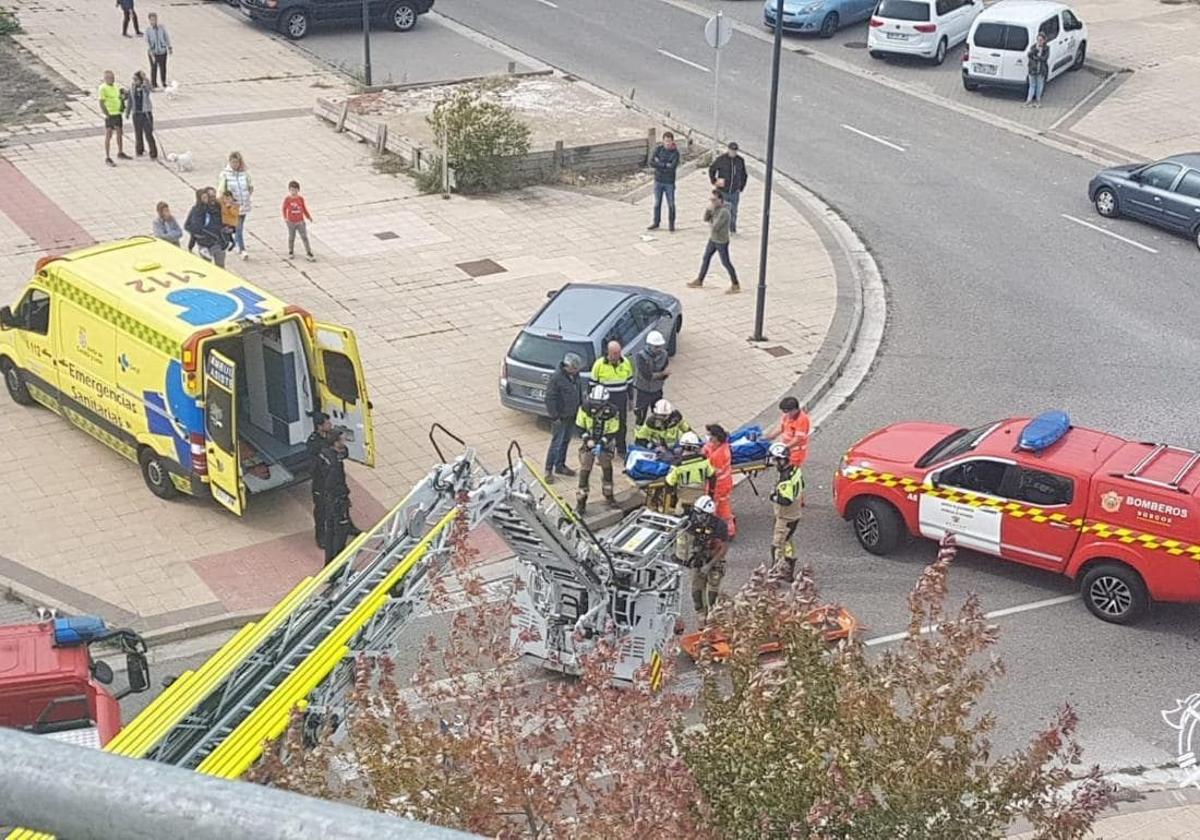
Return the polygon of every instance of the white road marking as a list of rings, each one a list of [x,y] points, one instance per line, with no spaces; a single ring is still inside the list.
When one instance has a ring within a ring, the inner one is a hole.
[[[689,60],[673,53],[662,49],[657,49],[658,53],[664,56],[694,68],[703,72],[710,73],[711,71],[708,67]]]
[[[984,617],[988,619],[996,618],[1067,603],[1077,600],[1077,595],[1066,595],[1001,609],[986,613]],[[864,641],[864,646],[875,646],[888,644],[908,638],[908,631],[904,631],[872,638]],[[921,636],[936,629],[932,626],[926,626],[920,629]]]
[[[1066,219],[1110,237],[1121,241],[1150,253],[1157,254],[1157,250],[1151,247],[1120,235],[1099,226],[1073,216],[1064,213],[1059,215]]]
[[[852,126],[845,124],[841,124],[842,128],[863,137],[902,153],[907,151],[905,148],[889,141],[861,130]]]
[[[558,5],[550,0],[538,0],[536,1],[548,7],[556,9],[558,8]]]

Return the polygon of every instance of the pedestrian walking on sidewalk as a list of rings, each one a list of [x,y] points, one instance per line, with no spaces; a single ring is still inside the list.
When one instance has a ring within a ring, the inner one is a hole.
[[[1043,93],[1049,70],[1049,49],[1044,33],[1039,32],[1034,45],[1029,50],[1027,55],[1028,81],[1028,90],[1026,106],[1040,108]]]
[[[117,157],[124,160],[132,159],[123,151],[123,124],[126,92],[116,85],[114,71],[108,70],[103,73],[103,83],[99,86],[98,93],[100,108],[105,120],[105,163],[110,166],[116,165],[111,156],[111,142],[115,134],[118,151]]]
[[[235,151],[230,153],[226,167],[221,172],[217,188],[219,194],[223,195],[227,190],[237,203],[239,210],[238,222],[233,233],[233,240],[243,260],[248,259],[249,254],[245,246],[245,229],[246,217],[251,211],[254,186],[241,152]]]
[[[730,233],[737,233],[738,208],[741,194],[747,183],[747,173],[744,160],[738,153],[738,143],[729,142],[726,153],[717,157],[710,166],[708,172],[710,181],[714,187],[721,191],[723,199],[729,209],[731,219],[730,226]]]
[[[308,237],[306,220],[313,221],[304,199],[300,194],[300,183],[294,180],[288,183],[288,195],[284,198],[282,206],[282,214],[288,229],[288,258],[294,257],[294,247],[296,235],[299,234],[305,248],[307,260],[311,262],[315,260]]]
[[[159,201],[156,207],[156,214],[152,228],[154,237],[169,242],[177,247],[181,245],[182,231],[178,223],[171,213],[168,203],[164,201]]]
[[[167,59],[169,54],[173,53],[173,48],[167,28],[159,24],[157,14],[152,12],[148,16],[149,26],[145,33],[150,69],[150,80],[152,88],[158,88],[160,81],[161,76],[161,85],[165,87],[167,83]]]
[[[710,205],[704,215],[704,219],[711,227],[709,240],[706,247],[697,279],[687,284],[691,288],[701,288],[710,266],[713,255],[718,255],[730,278],[730,286],[726,293],[731,295],[741,291],[736,271],[730,259],[729,246],[731,223],[731,214],[724,202],[723,196],[720,190],[714,190],[710,201]]]
[[[663,398],[664,384],[670,374],[668,370],[670,355],[666,348],[666,340],[658,330],[652,330],[647,336],[645,345],[635,354],[634,360],[635,418],[637,427],[645,423],[647,414],[656,402]]]
[[[135,35],[140,37],[142,34],[140,28],[136,11],[134,7],[134,0],[117,0],[116,6],[122,9],[123,14],[122,33],[123,37],[131,37],[128,32],[130,22],[132,22]]]
[[[673,133],[668,131],[663,133],[663,142],[656,147],[650,161],[655,174],[654,187],[654,204],[652,224],[647,228],[651,230],[658,229],[661,223],[661,205],[665,196],[668,208],[668,230],[674,232],[676,223],[676,212],[675,193],[676,173],[680,160],[680,154],[675,142]]]
[[[139,69],[134,74],[126,101],[126,115],[132,119],[135,135],[135,152],[139,157],[145,154],[148,148],[150,160],[157,160],[158,150],[154,135],[153,116],[153,108],[150,83],[145,73]]]
[[[546,455],[544,472],[547,483],[554,483],[554,473],[571,478],[577,473],[566,465],[566,457],[582,401],[582,393],[579,372],[583,365],[582,357],[574,353],[567,353],[546,385],[545,406],[552,422],[551,441]]]

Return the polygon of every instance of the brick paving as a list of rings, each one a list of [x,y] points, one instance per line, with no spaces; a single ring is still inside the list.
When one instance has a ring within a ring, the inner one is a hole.
[[[188,173],[145,159],[105,168],[93,98],[100,72],[111,67],[122,81],[143,64],[142,42],[120,38],[118,18],[96,29],[94,15],[65,12],[80,0],[64,0],[64,11],[22,6],[25,44],[87,93],[49,123],[12,127],[0,152],[0,196],[20,187],[25,199],[0,203],[0,299],[13,300],[38,257],[67,243],[148,233],[156,201],[167,200],[182,220],[196,187],[213,184],[230,149],[242,151],[258,187],[246,231],[252,259],[228,264],[232,270],[323,319],[352,326],[358,333],[375,411],[378,465],[373,471],[352,466],[356,518],[364,525],[404,495],[433,465],[426,429],[438,420],[478,448],[487,463],[498,466],[511,439],[540,461],[547,434],[532,418],[500,407],[496,387],[500,360],[519,327],[544,301],[546,292],[572,280],[635,283],[670,290],[684,301],[685,325],[667,393],[695,424],[719,420],[731,426],[753,416],[795,383],[823,342],[837,304],[833,267],[815,232],[786,201],[774,202],[772,291],[765,331],[787,352],[776,356],[750,346],[761,185],[754,181],[742,202],[741,232],[732,249],[749,293],[727,298],[719,266],[703,291],[688,290],[707,235],[699,217],[709,189],[702,173],[679,181],[680,231],[648,236],[649,199],[631,203],[545,187],[486,198],[419,196],[407,178],[377,173],[369,149],[307,114],[317,96],[345,94],[345,81],[311,64],[292,48],[210,5],[167,6],[161,11],[177,48],[170,65],[180,92],[154,100],[160,140],[167,151],[191,151],[195,167]],[[204,499],[160,501],[146,490],[135,466],[44,411],[0,401],[0,484],[12,492],[0,511],[0,584],[145,630],[265,608],[322,561],[313,542],[306,486],[257,498],[239,521]],[[290,178],[299,179],[316,220],[310,229],[317,263],[289,261],[278,207]],[[458,265],[486,258],[504,270],[474,279]],[[487,558],[500,550],[481,536]],[[50,42],[75,45],[54,53]]]

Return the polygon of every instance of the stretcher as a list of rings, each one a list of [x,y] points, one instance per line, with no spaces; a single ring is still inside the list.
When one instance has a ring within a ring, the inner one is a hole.
[[[666,484],[665,476],[648,479],[635,478],[626,468],[625,473],[639,490],[640,489],[646,496],[645,507],[658,512],[666,512],[674,509],[676,505],[673,489]],[[731,464],[731,473],[735,476],[745,474],[757,496],[758,492],[753,481],[754,476],[770,467],[767,458],[761,458]]]
[[[809,623],[820,632],[827,643],[834,644],[844,639],[852,639],[864,629],[849,611],[839,606],[825,605],[812,610],[808,616]],[[680,636],[680,646],[694,662],[704,653],[714,662],[726,661],[732,653],[728,637],[715,627]],[[769,656],[782,650],[779,642],[767,642],[759,647],[759,656]]]

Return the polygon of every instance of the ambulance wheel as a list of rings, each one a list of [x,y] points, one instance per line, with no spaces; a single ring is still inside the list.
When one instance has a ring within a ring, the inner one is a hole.
[[[138,458],[143,478],[147,486],[153,494],[162,499],[171,499],[177,496],[178,492],[163,461],[149,447],[142,447]]]
[[[35,401],[30,394],[24,382],[19,369],[10,360],[4,359],[0,361],[0,369],[3,373],[5,384],[8,392],[13,401],[20,405],[26,406],[33,405]]]
[[[1119,624],[1128,624],[1138,619],[1147,610],[1149,601],[1146,587],[1139,574],[1127,565],[1115,562],[1105,562],[1089,567],[1080,584],[1081,592],[1087,607],[1095,616],[1107,622]]]
[[[870,553],[881,556],[892,553],[899,545],[904,534],[903,522],[897,510],[890,503],[875,497],[865,497],[852,503],[849,517],[856,537],[861,546]]]

